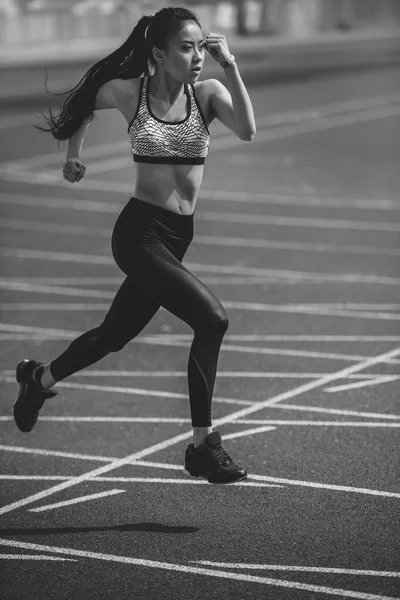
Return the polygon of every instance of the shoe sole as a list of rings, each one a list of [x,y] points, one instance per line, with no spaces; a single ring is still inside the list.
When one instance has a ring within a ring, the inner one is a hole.
[[[234,479],[222,481],[221,480],[217,481],[210,480],[208,476],[191,471],[186,467],[185,466],[185,470],[189,473],[190,476],[197,478],[201,478],[207,481],[211,484],[232,484],[241,481],[245,480],[249,477],[248,476],[247,472],[244,474]]]

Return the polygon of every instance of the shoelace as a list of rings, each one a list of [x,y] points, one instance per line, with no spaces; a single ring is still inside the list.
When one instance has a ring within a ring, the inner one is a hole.
[[[229,464],[233,462],[231,458],[227,452],[225,451],[221,445],[219,445],[214,448],[210,448],[210,453],[213,459],[217,461],[220,464]]]

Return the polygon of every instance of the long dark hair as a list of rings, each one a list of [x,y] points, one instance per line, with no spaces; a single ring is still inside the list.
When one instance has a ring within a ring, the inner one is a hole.
[[[49,106],[49,116],[44,116],[49,128],[36,127],[42,131],[49,132],[59,141],[69,139],[86,119],[93,120],[96,95],[100,87],[107,82],[115,78],[126,79],[139,77],[143,74],[149,75],[149,64],[154,64],[152,52],[153,48],[166,49],[168,41],[173,36],[183,27],[183,22],[194,21],[200,26],[197,16],[189,9],[168,7],[160,10],[152,16],[143,16],[138,22],[125,42],[115,51],[89,68],[78,84],[66,92],[67,96],[63,104],[59,107],[56,115]]]

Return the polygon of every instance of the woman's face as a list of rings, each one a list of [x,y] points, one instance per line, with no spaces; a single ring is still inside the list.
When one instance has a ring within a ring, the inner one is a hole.
[[[183,83],[194,83],[198,78],[204,63],[205,49],[205,40],[201,28],[193,21],[188,21],[184,26],[174,37],[170,39],[167,48],[163,53],[164,57],[164,68],[171,76]]]

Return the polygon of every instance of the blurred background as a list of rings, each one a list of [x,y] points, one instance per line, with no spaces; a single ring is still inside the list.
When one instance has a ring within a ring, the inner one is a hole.
[[[3,65],[19,63],[24,60],[32,61],[35,54],[49,60],[48,52],[57,54],[90,52],[101,52],[126,38],[135,22],[141,15],[152,13],[166,5],[186,5],[194,9],[200,18],[205,30],[212,28],[243,36],[262,36],[271,40],[306,40],[329,33],[349,34],[384,31],[391,32],[398,30],[400,19],[400,2],[396,0],[233,0],[227,1],[207,0],[29,0],[0,0],[0,54]]]

